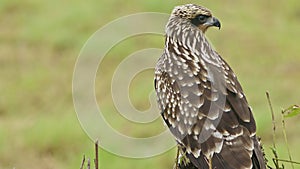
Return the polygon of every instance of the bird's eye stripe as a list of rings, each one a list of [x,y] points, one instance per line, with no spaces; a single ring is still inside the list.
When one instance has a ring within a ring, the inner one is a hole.
[[[209,18],[209,16],[201,14],[200,14],[196,16],[192,19],[191,18],[191,22],[195,25],[198,26],[206,22],[207,18]]]
[[[207,18],[211,16],[201,14],[199,15],[197,15],[196,18],[201,18],[199,17],[203,18]]]

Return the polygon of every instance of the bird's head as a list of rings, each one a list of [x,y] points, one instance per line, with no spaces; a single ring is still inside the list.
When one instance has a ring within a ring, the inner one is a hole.
[[[198,5],[192,4],[188,4],[184,5],[175,7],[171,15],[171,17],[179,17],[181,20],[189,22],[193,25],[197,27],[204,33],[205,33],[208,28],[213,26],[216,27],[221,28],[221,25],[218,19],[212,16],[212,14],[209,9],[206,8]]]

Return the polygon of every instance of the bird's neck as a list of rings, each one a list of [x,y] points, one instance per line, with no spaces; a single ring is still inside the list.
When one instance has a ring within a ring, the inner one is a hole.
[[[197,46],[202,45],[200,44],[207,40],[205,38],[205,37],[203,32],[191,23],[190,21],[186,20],[176,17],[171,17],[166,27],[166,35],[176,41],[192,46],[191,42],[192,43],[197,43]],[[189,40],[191,41],[186,41]]]
[[[208,62],[215,64],[219,64],[220,60],[219,56],[218,55],[214,49],[213,49],[202,31],[187,20],[180,19],[176,18],[170,18],[170,19],[166,27],[166,47],[171,41],[171,43],[179,45],[190,51],[201,59]]]

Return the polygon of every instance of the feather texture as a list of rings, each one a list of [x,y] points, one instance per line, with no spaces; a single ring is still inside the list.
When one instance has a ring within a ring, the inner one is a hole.
[[[174,9],[166,27],[166,36],[165,49],[163,54],[158,61],[155,71],[155,86],[162,117],[184,152],[191,163],[192,167],[204,169],[209,168],[208,158],[212,160],[212,167],[219,169],[247,169],[256,168],[265,169],[265,164],[263,155],[256,137],[256,126],[252,113],[237,77],[229,66],[211,46],[204,35],[206,30],[205,26],[211,21],[211,12],[206,8],[196,5],[189,4],[181,6]],[[190,21],[201,14],[207,16],[207,24],[199,25],[195,25]]]

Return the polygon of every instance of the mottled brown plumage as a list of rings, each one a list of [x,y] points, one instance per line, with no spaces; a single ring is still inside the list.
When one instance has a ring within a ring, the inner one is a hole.
[[[211,46],[205,37],[204,34],[209,27],[215,26],[220,28],[221,24],[211,13],[208,9],[194,4],[187,4],[175,8],[172,13],[166,27],[166,34],[165,49],[157,64],[155,71],[155,87],[162,116],[170,130],[175,137],[183,152],[182,156],[190,161],[194,167],[205,169],[209,167],[211,161],[212,168],[223,169],[265,169],[265,164],[263,154],[256,136],[256,125],[250,108],[244,94],[241,86],[232,70],[229,66]]]

